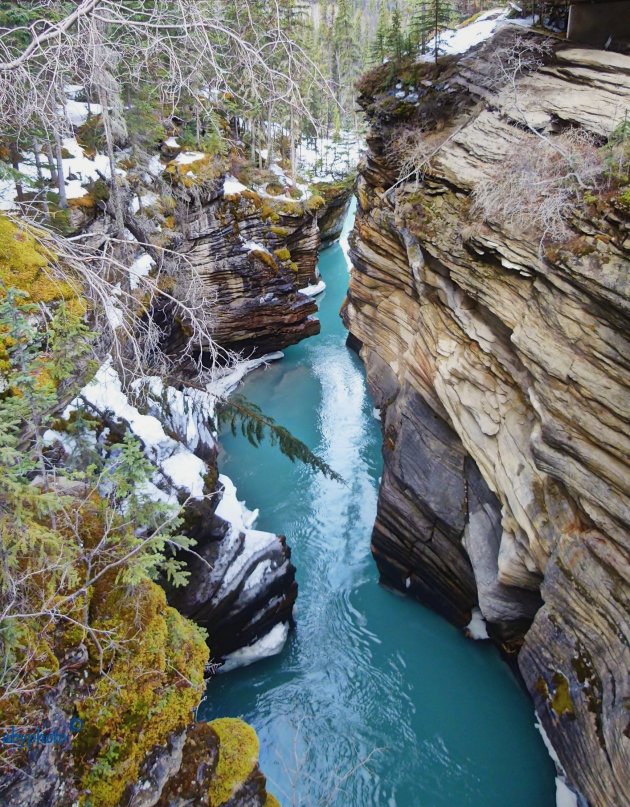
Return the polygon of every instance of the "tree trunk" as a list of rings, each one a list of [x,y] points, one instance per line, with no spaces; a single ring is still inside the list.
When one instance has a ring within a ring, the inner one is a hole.
[[[51,177],[51,182],[57,185],[58,177],[57,168],[50,143],[47,141],[45,146],[45,150],[49,166]]]
[[[66,209],[68,206],[63,165],[62,146],[62,142],[59,134],[55,132],[54,136],[55,142],[55,151],[57,170],[57,183],[59,194],[59,203],[58,205],[60,209]]]
[[[267,122],[267,168],[270,168],[272,160],[273,152],[273,139],[272,116],[272,108],[270,104],[268,111]]]
[[[110,177],[111,199],[113,208],[116,227],[116,237],[122,239],[125,227],[121,196],[116,177],[116,167],[108,104],[108,98],[107,93],[103,87],[98,87],[99,102],[102,108],[102,118],[105,137],[107,154],[110,168]]]
[[[19,153],[15,141],[11,141],[9,146],[11,163],[13,170],[19,173]],[[25,201],[24,196],[23,186],[18,176],[15,177],[16,198],[18,203],[22,203]]]
[[[47,183],[44,177],[42,167],[40,153],[40,144],[35,138],[33,141],[33,148],[38,180],[42,196],[42,208],[46,218],[49,218],[49,211],[47,197],[48,188]]]
[[[434,55],[435,65],[438,61],[438,35],[439,13],[439,0],[435,0],[435,14],[434,37]]]
[[[291,177],[294,183],[296,180],[296,160],[295,137],[295,115],[293,107],[291,107],[290,116],[290,166]]]

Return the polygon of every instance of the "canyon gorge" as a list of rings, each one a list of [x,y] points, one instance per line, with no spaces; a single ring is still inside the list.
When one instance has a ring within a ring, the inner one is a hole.
[[[610,136],[630,105],[630,58],[618,54],[557,44],[546,62],[502,85],[492,73],[497,54],[523,42],[519,29],[506,27],[485,45],[447,65],[427,65],[412,75],[382,81],[384,71],[364,82],[361,102],[371,122],[368,151],[359,168],[357,222],[351,240],[351,282],[343,316],[367,369],[369,385],[383,422],[385,467],[371,545],[383,579],[464,627],[478,607],[492,637],[519,666],[549,740],[584,804],[621,805],[627,800],[630,745],[627,734],[628,672],[628,375],[628,216],[622,199],[611,198],[573,213],[570,238],[555,246],[542,245],[540,229],[484,218],[471,211],[473,190],[489,175],[496,175],[514,142],[528,126],[552,140],[568,127],[578,126],[598,136]],[[397,129],[412,125],[433,136],[422,179],[398,182],[397,160],[391,144]]]

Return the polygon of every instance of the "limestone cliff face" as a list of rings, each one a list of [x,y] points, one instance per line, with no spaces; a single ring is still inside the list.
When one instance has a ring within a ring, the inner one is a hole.
[[[594,807],[626,804],[630,793],[630,741],[628,734],[630,472],[628,467],[630,250],[627,213],[613,202],[573,218],[568,242],[541,250],[541,232],[473,218],[470,194],[485,175],[495,174],[522,123],[514,108],[514,91],[498,87],[490,77],[493,51],[516,34],[508,28],[479,49],[439,67],[425,65],[404,99],[383,87],[362,99],[373,126],[358,183],[359,210],[351,244],[351,281],[343,318],[360,346],[375,402],[382,410],[385,463],[372,549],[384,579],[464,626],[478,605],[493,637],[515,655],[543,725],[574,788]],[[630,106],[630,57],[560,45],[550,64],[517,80],[520,104],[530,123],[549,136],[571,124],[606,137]],[[422,183],[403,182],[394,189],[399,169],[386,144],[403,117],[432,135],[434,152]]]

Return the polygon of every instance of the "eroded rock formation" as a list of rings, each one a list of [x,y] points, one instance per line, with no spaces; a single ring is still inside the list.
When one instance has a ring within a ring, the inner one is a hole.
[[[572,786],[594,807],[626,804],[630,791],[630,741],[628,734],[630,475],[628,465],[630,354],[627,336],[630,310],[628,210],[617,191],[572,218],[570,238],[552,248],[541,246],[541,231],[498,221],[483,221],[471,212],[471,193],[485,177],[496,175],[509,148],[528,123],[549,138],[572,125],[606,138],[630,106],[630,57],[560,45],[544,67],[518,77],[515,88],[497,85],[492,54],[521,35],[507,27],[488,43],[457,60],[417,67],[406,91],[395,94],[396,75],[383,82],[385,66],[361,99],[373,125],[358,182],[359,209],[351,243],[352,277],[343,316],[364,359],[376,405],[382,409],[385,463],[372,549],[384,579],[464,626],[478,605],[492,634],[517,660],[539,716]],[[399,165],[387,145],[401,124],[424,128],[432,147],[421,184],[408,179],[396,186]]]
[[[319,332],[316,302],[297,290],[317,280],[317,262],[320,240],[316,210],[310,210],[307,204],[261,196],[249,189],[226,194],[222,177],[214,187],[188,196],[181,217],[183,235],[182,252],[198,272],[212,305],[212,328],[215,340],[225,348],[240,351],[246,356],[260,355],[281,349]]]
[[[322,182],[314,186],[316,191],[325,201],[325,205],[317,211],[317,216],[322,248],[329,246],[340,237],[352,197],[352,189],[354,182],[354,176],[349,176],[343,181],[331,183]]]

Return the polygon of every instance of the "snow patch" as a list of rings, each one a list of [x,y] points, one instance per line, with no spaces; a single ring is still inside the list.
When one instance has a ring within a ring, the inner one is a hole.
[[[259,660],[270,657],[279,653],[283,648],[286,642],[289,631],[288,623],[278,623],[264,636],[252,644],[236,651],[226,657],[223,665],[219,668],[219,672],[224,673],[235,669],[239,667],[247,666]]]
[[[164,166],[161,161],[159,155],[152,155],[147,165],[147,170],[150,175],[154,177],[160,177],[164,170]]]
[[[569,787],[566,782],[564,771],[557,754],[541,722],[537,720],[534,725],[540,734],[551,759],[554,763],[558,774],[555,779],[556,787],[556,807],[579,807],[577,795]]]
[[[310,285],[306,287],[299,289],[299,292],[305,295],[313,297],[318,295],[324,292],[326,288],[326,284],[321,278],[316,284]]]
[[[578,803],[577,796],[568,786],[562,777],[556,777],[555,781],[556,785],[556,807],[579,807]]]
[[[475,640],[481,640],[490,639],[487,630],[486,623],[479,608],[473,608],[470,623],[466,626],[465,631],[469,637]]]
[[[191,151],[187,151],[185,152],[181,152],[174,160],[175,164],[184,165],[191,164],[205,158],[205,154],[201,152]]]
[[[139,199],[136,195],[133,199],[131,205],[132,212],[135,213],[139,212],[141,206],[145,208],[155,205],[158,200],[158,196],[154,193],[149,193],[142,195]]]
[[[139,284],[138,282],[139,278],[147,276],[152,268],[155,264],[155,260],[147,253],[142,253],[139,257],[135,259],[129,268],[130,282],[130,287],[132,290],[137,288]]]
[[[102,114],[102,105],[94,103],[80,102],[70,98],[64,105],[65,115],[69,122],[75,127],[80,127],[85,123],[90,115],[94,116]]]
[[[204,497],[204,481],[203,477],[207,470],[205,464],[188,449],[183,446],[179,451],[163,460],[161,464],[162,470],[171,481],[175,487],[185,489],[193,498],[200,499]]]
[[[444,54],[461,54],[491,37],[495,31],[499,23],[506,19],[508,13],[502,9],[492,9],[479,17],[473,22],[459,29],[448,30],[440,34],[438,41],[438,52]],[[427,43],[428,52],[419,57],[423,61],[433,61],[434,38]]]
[[[204,494],[204,478],[207,472],[206,464],[188,448],[166,434],[161,423],[155,416],[142,414],[129,401],[123,389],[119,376],[109,358],[99,369],[93,379],[82,390],[79,396],[101,412],[111,412],[114,417],[127,423],[132,433],[142,441],[146,455],[177,489],[181,489],[194,498],[202,498]],[[79,407],[81,399],[77,398],[64,410],[64,417],[68,417],[71,412]]]
[[[74,100],[78,94],[79,94],[84,90],[84,86],[79,84],[68,84],[64,86],[64,94],[69,98]]]
[[[246,250],[250,251],[258,251],[263,252],[269,255],[271,255],[270,251],[263,245],[252,240],[244,242],[243,246]]]
[[[224,195],[236,195],[241,193],[247,190],[247,187],[241,183],[234,177],[231,175],[226,175],[223,189]]]

